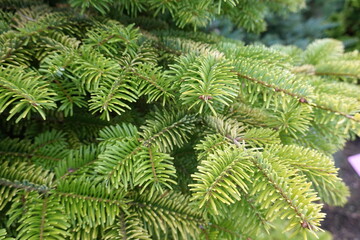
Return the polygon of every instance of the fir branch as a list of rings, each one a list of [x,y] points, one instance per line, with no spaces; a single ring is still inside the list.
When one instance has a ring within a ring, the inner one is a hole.
[[[212,224],[209,226],[219,230],[229,233],[234,236],[238,237],[239,239],[243,239],[245,236],[229,229],[225,228],[221,226],[219,226],[216,224]],[[248,240],[253,240],[249,237],[245,238]]]
[[[258,209],[250,198],[250,196],[246,194],[243,194],[243,198],[246,203],[249,204],[249,205],[254,212],[256,217],[258,218],[256,219],[259,219],[261,223],[265,226],[267,225],[269,221],[259,212],[259,209]]]
[[[312,107],[326,111],[327,111],[337,114],[335,115],[340,115],[351,120],[356,122],[360,122],[360,120],[357,119],[349,114],[343,112],[337,111],[327,107],[319,105],[315,103],[310,102],[305,96],[302,96],[285,89],[279,88],[276,86],[265,82],[242,74],[237,72],[236,74],[241,78],[254,82],[263,86],[267,88],[273,89],[275,92],[279,92],[297,99],[300,103],[306,104]]]
[[[241,191],[246,192],[248,191],[248,186],[247,182],[250,181],[251,170],[247,165],[248,160],[243,151],[234,151],[226,148],[222,151],[218,150],[215,154],[211,154],[206,160],[203,160],[198,168],[198,172],[192,175],[192,178],[197,182],[189,185],[193,193],[191,201],[197,201],[200,208],[206,206],[213,214],[218,215],[220,207],[225,204],[229,205],[234,203],[235,201],[239,201],[241,197]]]
[[[294,210],[296,214],[300,219],[302,224],[303,224],[302,227],[307,228],[311,228],[311,227],[307,221],[304,216],[300,211],[299,207],[293,204],[290,197],[286,194],[282,188],[267,172],[264,167],[255,160],[256,159],[251,159],[252,163],[253,161],[254,166],[256,166],[267,180],[268,180],[269,183],[273,185],[277,192],[281,195],[284,200],[290,207],[290,208]]]
[[[0,154],[3,154],[5,156],[12,156],[19,157],[27,159],[38,158],[49,160],[57,161],[61,161],[62,159],[63,158],[58,158],[50,156],[44,155],[33,153],[28,153],[10,152],[4,152],[0,151]]]
[[[34,71],[26,71],[22,68],[18,69],[14,68],[1,68],[0,75],[1,75],[0,84],[0,92],[2,96],[0,98],[0,113],[4,111],[9,105],[12,106],[8,119],[12,118],[15,114],[20,113],[20,116],[16,119],[17,123],[21,118],[25,118],[29,114],[31,110],[37,111],[44,120],[46,117],[43,109],[50,109],[55,107],[55,104],[52,98],[55,94],[52,90],[48,88],[48,84],[41,79],[43,78]]]
[[[152,175],[153,173],[155,183],[158,183],[159,181],[157,177],[157,174],[156,174],[154,162],[153,155],[151,148],[148,148],[150,161],[151,163]]]
[[[66,198],[71,198],[75,199],[88,200],[101,203],[105,203],[113,205],[122,206],[124,206],[124,202],[122,201],[108,199],[106,198],[94,197],[72,193],[59,192],[57,191],[53,193],[53,194]]]
[[[64,212],[59,203],[59,200],[50,196],[44,196],[44,198],[40,198],[38,194],[30,193],[30,196],[32,200],[32,206],[28,203],[26,204],[27,210],[24,214],[19,221],[20,223],[18,236],[23,239],[30,239],[35,237],[39,239],[43,239],[56,235],[65,238],[70,235],[66,230],[71,226],[68,222],[68,217],[62,213]]]
[[[126,239],[130,240],[133,239],[150,240],[151,238],[148,232],[144,227],[141,221],[139,216],[135,213],[131,211],[128,213],[126,213],[122,211],[119,216],[117,222],[114,226],[109,226],[109,228],[105,230],[104,238],[105,240],[110,239]]]
[[[292,216],[289,224],[286,230],[295,229],[298,231],[304,229],[308,229],[311,231],[317,231],[319,228],[319,222],[324,218],[324,214],[320,213],[322,205],[314,203],[319,200],[314,191],[310,188],[311,184],[304,181],[304,178],[300,177],[296,177],[290,181],[285,181],[284,177],[280,177],[282,175],[279,171],[275,172],[274,169],[280,167],[280,165],[273,165],[262,156],[258,155],[251,159],[252,162],[259,172],[256,175],[257,181],[254,185],[259,185],[259,181],[267,181],[273,190],[271,191],[281,196],[277,201],[270,205],[268,203],[269,211],[268,216],[274,216],[274,210],[287,206],[290,208],[285,211],[281,218],[288,216]],[[271,198],[269,189],[266,197],[262,193],[257,200],[258,202],[267,201]],[[295,192],[297,192],[299,200],[295,202],[292,199]],[[303,204],[307,204],[309,210],[302,210],[300,202]],[[256,186],[255,187],[251,194],[261,190]],[[264,177],[264,179],[258,178],[260,176]],[[289,172],[287,174],[292,175]]]
[[[172,150],[176,146],[180,146],[189,140],[189,135],[193,132],[195,128],[195,124],[197,120],[196,115],[190,114],[186,114],[183,110],[176,113],[172,111],[162,110],[156,109],[152,114],[152,118],[146,120],[146,124],[140,128],[144,131],[140,134],[143,138],[141,141],[143,146],[149,147],[155,143],[159,146],[160,150],[167,152]]]
[[[43,200],[41,214],[40,231],[40,240],[43,240],[44,236],[44,230],[45,220],[45,216],[47,209],[47,204],[48,198],[46,198]]]
[[[206,224],[200,213],[198,212],[190,206],[188,197],[172,191],[168,191],[160,195],[161,194],[157,193],[150,195],[146,194],[138,195],[138,194],[132,197],[132,201],[129,203],[132,209],[142,217],[143,221],[147,223],[148,227],[150,233],[154,233],[157,237],[161,236],[159,231],[166,233],[170,230],[170,233],[174,239],[184,239],[196,236],[200,233],[199,224]],[[178,205],[179,201],[184,204]],[[159,214],[159,208],[162,213]]]
[[[29,185],[29,184],[17,182],[13,182],[8,180],[2,179],[0,179],[0,185],[17,189],[21,189],[27,191],[32,191],[46,194],[51,190],[47,188],[46,187],[45,189],[43,185],[41,186],[37,186],[33,184]]]
[[[332,72],[317,72],[316,70],[315,75],[322,76],[333,76],[346,77],[350,77],[359,78],[359,74],[344,73]]]
[[[148,82],[156,88],[165,94],[171,94],[168,92],[162,87],[156,83],[154,77],[149,77],[142,75],[139,73],[135,72],[134,68],[133,70],[131,70],[134,75],[139,77],[139,78]]]

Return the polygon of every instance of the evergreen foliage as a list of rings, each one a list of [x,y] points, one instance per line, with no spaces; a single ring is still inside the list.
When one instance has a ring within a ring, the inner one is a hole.
[[[360,134],[360,87],[353,84],[360,78],[360,56],[357,51],[346,53],[341,42],[331,39],[316,40],[304,50],[291,46],[246,46],[241,42],[189,30],[205,25],[213,15],[224,14],[248,30],[262,30],[264,11],[296,10],[303,5],[303,1],[249,1],[245,0],[213,1],[152,1],[73,0],[54,9],[35,0],[1,1],[0,76],[0,239],[270,239],[269,234],[284,236],[278,231],[286,230],[295,237],[319,233],[324,215],[321,210],[323,204],[344,205],[350,192],[337,174],[331,154],[342,147],[346,140]],[[188,29],[179,31],[176,26]]]
[[[248,33],[243,29],[238,27],[227,18],[220,17],[211,22],[206,28],[207,31],[212,32],[231,38],[243,41],[249,43],[259,42],[268,46],[275,44],[282,44],[286,45],[291,44],[299,47],[304,48],[314,40],[331,36],[335,38],[340,38],[345,40],[341,35],[345,35],[343,27],[339,26],[339,22],[344,23],[345,14],[337,14],[336,20],[333,15],[342,11],[345,0],[306,0],[306,7],[295,13],[275,14],[272,12],[267,12],[265,18],[267,26],[262,33]],[[349,5],[347,12],[354,14],[354,21],[356,18],[355,8]],[[355,38],[344,42],[347,47]],[[351,24],[346,23],[351,28],[356,28],[357,24]]]
[[[337,27],[329,31],[328,36],[335,37],[344,41],[349,49],[359,49],[360,45],[360,36],[359,32],[360,21],[358,17],[360,9],[360,0],[345,0],[343,10],[339,13],[333,15],[333,20],[339,22]]]

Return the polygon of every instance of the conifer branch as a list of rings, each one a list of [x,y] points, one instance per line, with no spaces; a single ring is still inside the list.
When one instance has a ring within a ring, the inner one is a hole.
[[[239,237],[237,238],[243,239],[245,236],[229,229],[225,228],[221,226],[219,226],[216,224],[212,224],[209,226],[219,230],[229,233],[234,236]],[[249,237],[245,238],[248,240],[252,240],[253,239]]]
[[[148,148],[151,165],[152,173],[153,174],[155,183],[159,182],[158,177],[157,179],[157,175],[155,169],[154,161],[152,151],[152,150],[150,147]]]
[[[277,192],[281,195],[284,200],[290,207],[290,208],[294,210],[296,214],[300,219],[301,223],[301,225],[303,228],[307,228],[311,229],[312,227],[300,211],[298,206],[294,205],[291,200],[291,199],[283,190],[274,180],[260,164],[254,159],[250,159],[253,163],[260,171],[263,175],[269,182],[269,183],[273,185]]]
[[[79,195],[79,194],[60,192],[56,191],[52,193],[54,194],[65,198],[81,199],[84,200],[88,200],[96,202],[101,202],[109,204],[111,204],[119,206],[123,206],[124,204],[124,202],[116,200],[114,200],[103,198],[87,196]]]
[[[42,204],[41,216],[40,229],[40,240],[43,240],[44,238],[44,230],[45,218],[46,214],[45,216],[47,209],[47,203],[48,199],[49,198],[45,197]]]
[[[2,179],[0,179],[0,185],[17,189],[22,189],[26,191],[33,191],[46,194],[51,190],[46,188],[45,188],[42,186],[29,185],[18,182],[13,182],[8,180]]]
[[[135,70],[131,70],[132,73],[142,79],[148,82],[156,88],[162,92],[166,94],[170,94],[169,92],[162,87],[156,83],[156,79],[154,79],[154,76],[150,77],[144,76],[139,73],[135,72]]]
[[[358,74],[345,73],[329,72],[315,72],[315,75],[322,76],[334,76],[345,77],[349,77],[360,78],[360,75]]]
[[[236,74],[240,77],[256,83],[261,85],[267,88],[273,89],[276,92],[280,92],[285,94],[286,95],[296,98],[301,103],[306,104],[312,107],[326,111],[329,111],[338,115],[340,115],[351,120],[356,122],[360,122],[360,120],[356,119],[352,116],[348,114],[334,110],[330,108],[319,105],[308,101],[305,96],[302,96],[292,92],[285,89],[278,88],[277,86],[270,84],[260,80],[243,75],[242,74],[237,72]]]
[[[10,156],[23,157],[29,159],[33,158],[33,157],[37,158],[41,158],[49,160],[59,161],[63,159],[59,158],[43,155],[31,153],[27,153],[11,152],[4,152],[0,151],[0,155],[1,154],[5,156]]]
[[[33,184],[29,185],[21,183],[13,182],[7,180],[1,179],[0,180],[0,185],[9,187],[17,189],[21,189],[27,191],[33,191],[45,194],[48,194],[60,196],[65,198],[69,198],[87,200],[98,202],[102,202],[115,205],[122,206],[125,204],[121,201],[95,197],[79,195],[80,194],[62,192],[48,188],[46,188],[43,186],[36,186]]]
[[[242,74],[233,70],[230,71],[233,72],[237,74],[237,76],[243,78],[261,85],[267,88],[271,88],[272,89],[276,92],[280,92],[284,93],[284,94],[295,98],[299,100],[300,102],[325,111],[329,111],[342,116],[356,122],[360,122],[360,120],[356,119],[352,116],[348,114],[334,110],[333,109],[318,105],[317,104],[308,102],[308,101],[305,96],[302,96],[285,89],[279,88],[280,87],[265,82],[248,76]],[[160,42],[157,42],[159,46],[167,51],[172,53],[178,56],[182,55],[182,53],[183,52],[172,49],[172,48],[165,45]],[[357,75],[353,74],[345,74],[342,76],[346,76],[357,77]],[[327,75],[325,72],[323,75]]]
[[[248,194],[247,195],[246,193],[242,195],[243,198],[249,205],[254,212],[256,217],[260,220],[260,223],[261,221],[263,225],[266,225],[268,221],[262,214],[261,215],[258,209],[254,204],[250,198]]]

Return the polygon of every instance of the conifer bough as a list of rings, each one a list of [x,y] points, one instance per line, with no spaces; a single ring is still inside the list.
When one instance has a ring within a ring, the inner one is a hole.
[[[342,206],[350,193],[338,175],[331,154],[343,147],[346,140],[360,134],[360,88],[355,84],[360,78],[360,56],[357,51],[345,52],[342,43],[333,39],[316,40],[304,50],[291,46],[245,46],[240,42],[194,30],[204,27],[214,16],[223,14],[248,31],[261,31],[265,27],[263,17],[266,11],[299,10],[305,1],[258,1],[238,0],[218,1],[124,0],[71,0],[54,8],[35,0],[1,1],[0,50],[0,239],[259,239],[309,237],[320,233],[324,215],[321,211],[323,203]]]

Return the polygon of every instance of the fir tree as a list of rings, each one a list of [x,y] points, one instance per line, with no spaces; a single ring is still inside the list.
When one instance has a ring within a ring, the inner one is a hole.
[[[345,53],[341,42],[331,39],[316,40],[304,50],[289,46],[246,46],[239,42],[193,30],[205,25],[216,15],[226,15],[240,26],[252,31],[264,29],[263,15],[268,11],[297,10],[303,6],[303,0],[262,1],[234,0],[223,1],[109,0],[72,0],[53,9],[37,0],[2,0],[1,4],[0,73],[0,239],[269,239],[268,233],[285,230],[292,234],[318,234],[324,215],[321,210],[323,204],[344,205],[350,192],[338,176],[331,154],[342,147],[347,139],[360,134],[360,87],[353,84],[360,78],[360,55],[357,51]]]

